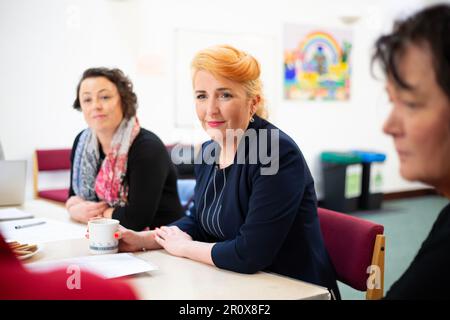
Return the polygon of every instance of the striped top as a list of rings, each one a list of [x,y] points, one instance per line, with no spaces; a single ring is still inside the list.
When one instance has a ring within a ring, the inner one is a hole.
[[[223,227],[221,225],[220,218],[222,210],[223,195],[227,182],[227,175],[228,169],[232,166],[222,169],[215,165],[204,194],[199,205],[199,213],[200,211],[199,219],[202,227],[207,233],[216,238],[224,240],[226,238],[223,231]]]

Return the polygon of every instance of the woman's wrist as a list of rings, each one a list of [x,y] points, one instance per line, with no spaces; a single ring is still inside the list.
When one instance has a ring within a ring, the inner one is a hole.
[[[182,257],[190,259],[193,259],[193,251],[195,251],[195,242],[191,240],[189,241],[187,240],[183,242],[180,247],[181,248],[180,253]],[[194,255],[195,257],[195,254]]]
[[[207,243],[196,241],[190,241],[186,240],[182,247],[181,252],[183,257],[194,260],[211,265],[215,265],[212,259],[212,249],[215,243]]]

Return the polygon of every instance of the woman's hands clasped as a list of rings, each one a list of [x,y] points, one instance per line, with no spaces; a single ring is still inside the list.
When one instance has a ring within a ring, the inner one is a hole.
[[[139,232],[128,229],[120,225],[119,230],[115,233],[114,237],[119,240],[119,251],[124,252],[133,252],[145,250],[158,249],[163,248],[169,253],[175,256],[186,257],[185,251],[188,245],[193,241],[190,235],[185,232],[181,231],[178,227],[174,226],[168,227],[164,226],[151,231],[141,231]],[[86,238],[89,238],[89,228],[87,231]]]
[[[156,242],[168,252],[174,256],[185,257],[186,255],[185,253],[187,245],[193,241],[190,235],[185,232],[181,230],[176,226],[172,226],[168,227],[164,226],[163,227],[155,229],[155,238]]]
[[[105,202],[99,202],[87,201],[77,196],[73,196],[68,199],[66,203],[66,207],[72,219],[83,223],[87,223],[90,219],[95,218],[102,217],[105,210],[109,208],[108,204]]]

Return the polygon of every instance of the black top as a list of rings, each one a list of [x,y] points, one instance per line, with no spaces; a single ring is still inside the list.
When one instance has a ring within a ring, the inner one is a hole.
[[[392,286],[386,295],[385,299],[450,299],[450,293],[450,203],[441,212],[434,224],[431,231],[407,270]]]
[[[267,121],[255,116],[255,120],[248,128],[257,130],[257,136],[248,149],[242,142],[238,148],[245,148],[245,164],[235,162],[224,170],[218,169],[216,164],[204,160],[195,165],[196,182],[194,200],[194,205],[190,210],[192,214],[172,223],[199,241],[214,243],[211,254],[213,262],[217,267],[243,273],[251,273],[266,270],[313,283],[332,289],[338,295],[335,273],[324,245],[317,213],[317,202],[313,179],[301,151],[292,139]],[[253,165],[248,152],[257,146],[262,139],[269,142],[267,155],[275,155],[274,161],[270,164],[257,163]],[[218,143],[210,141],[203,145],[201,154],[208,154],[208,149]],[[261,169],[272,166],[279,168],[274,174],[263,174]],[[278,145],[272,145],[270,137],[272,132],[279,132]],[[278,148],[279,155],[275,156]]]
[[[142,230],[146,227],[150,227],[150,229],[168,224],[181,217],[183,212],[179,199],[177,189],[177,179],[176,172],[163,143],[155,134],[142,128],[131,145],[128,155],[126,179],[129,186],[128,199],[127,205],[123,207],[118,207],[114,209],[112,217],[120,221],[120,224],[127,228],[138,231]],[[71,160],[72,163],[69,196],[75,195],[72,185],[73,158],[81,132],[76,138],[72,149]],[[105,156],[100,144],[99,146],[101,162]]]
[[[223,231],[224,227],[221,223],[222,219],[220,219],[222,213],[223,197],[225,188],[227,184],[227,176],[233,166],[229,166],[223,169],[219,169],[219,167],[215,165],[214,171],[211,176],[201,202],[197,205],[198,214],[198,218],[204,230],[210,235],[218,239],[225,240],[226,238]]]

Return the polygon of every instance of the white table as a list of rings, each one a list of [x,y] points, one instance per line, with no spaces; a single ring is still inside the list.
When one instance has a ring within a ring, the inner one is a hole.
[[[160,299],[183,300],[212,299],[223,300],[258,299],[268,300],[315,299],[326,300],[330,299],[330,294],[325,288],[279,275],[263,272],[250,275],[224,270],[187,259],[172,256],[163,250],[150,251],[134,253],[135,256],[159,266],[159,270],[133,276],[128,280],[136,290],[141,299]],[[46,243],[43,250],[26,262],[48,261],[89,255],[88,240],[84,239],[73,239]],[[75,223],[69,217],[64,207],[42,200],[32,200],[19,209],[32,213],[38,218],[48,218],[70,223]]]

